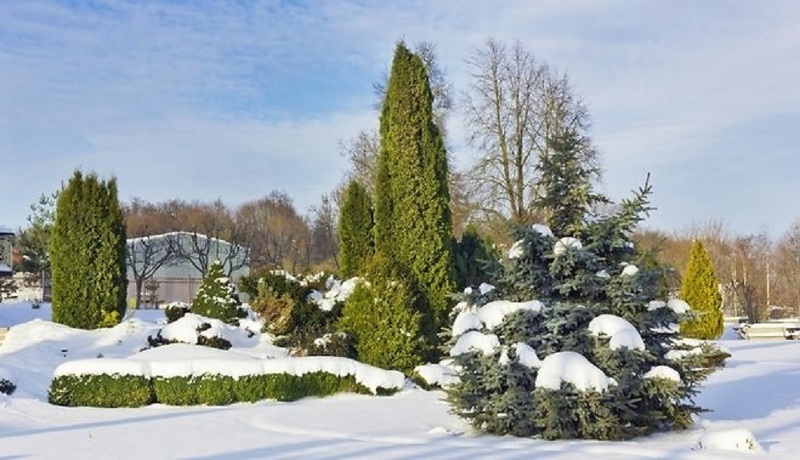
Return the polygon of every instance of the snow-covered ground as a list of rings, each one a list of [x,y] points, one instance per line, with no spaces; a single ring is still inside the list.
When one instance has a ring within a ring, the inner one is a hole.
[[[719,343],[733,354],[725,369],[711,376],[697,402],[713,411],[703,415],[691,430],[642,438],[627,442],[569,441],[547,441],[476,435],[458,418],[450,414],[442,392],[407,389],[391,397],[340,395],[323,399],[309,398],[290,403],[264,402],[217,407],[174,407],[158,405],[132,409],[65,408],[47,404],[47,390],[57,366],[76,359],[125,358],[133,355],[146,344],[146,336],[160,327],[161,311],[137,310],[131,319],[115,328],[95,331],[78,331],[50,323],[47,304],[35,311],[26,304],[0,304],[0,327],[12,327],[0,349],[0,376],[13,380],[19,387],[12,396],[0,395],[0,458],[152,458],[381,458],[532,458],[665,459],[800,458],[800,342],[723,340]],[[275,356],[276,348],[261,340],[231,349],[233,353],[255,357]],[[751,446],[761,452],[749,453],[731,449],[746,449]]]

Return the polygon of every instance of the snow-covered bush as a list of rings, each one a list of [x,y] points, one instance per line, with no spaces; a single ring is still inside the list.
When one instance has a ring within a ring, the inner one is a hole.
[[[179,302],[171,302],[165,306],[164,313],[168,323],[174,322],[181,318],[187,313],[191,311],[190,305],[184,302]]]
[[[192,345],[198,345],[225,350],[229,349],[235,344],[239,346],[249,345],[259,340],[256,335],[258,331],[249,329],[253,325],[240,326],[235,326],[225,323],[218,319],[204,317],[193,313],[187,313],[177,320],[168,324],[147,338],[148,348],[152,348],[177,343],[182,343]],[[244,319],[239,323],[248,323]],[[256,326],[261,323],[253,322]]]
[[[197,294],[192,302],[191,311],[196,314],[211,318],[215,318],[230,324],[237,324],[239,318],[245,317],[246,313],[241,307],[241,302],[230,279],[224,275],[222,262],[214,261],[203,279]]]
[[[634,200],[624,201],[618,214],[588,223],[583,240],[558,238],[539,228],[518,229],[512,250],[490,280],[496,289],[487,292],[468,289],[462,297],[453,324],[450,354],[459,370],[459,381],[446,389],[454,412],[469,421],[476,429],[500,435],[536,436],[548,439],[586,438],[601,439],[624,439],[658,431],[685,428],[693,422],[692,416],[703,410],[691,400],[710,370],[701,366],[704,352],[675,355],[673,348],[680,348],[676,326],[682,317],[665,302],[654,302],[659,292],[658,271],[635,267],[636,253],[629,236],[646,206],[646,191],[641,191]]]
[[[420,333],[420,315],[412,309],[413,299],[407,285],[401,281],[376,280],[374,284],[364,281],[360,282],[353,293],[346,302],[339,327],[354,338],[357,359],[362,362],[386,369],[394,369],[409,373],[421,362],[423,344]]]
[[[0,394],[10,395],[16,390],[16,386],[14,383],[7,379],[0,377]]]

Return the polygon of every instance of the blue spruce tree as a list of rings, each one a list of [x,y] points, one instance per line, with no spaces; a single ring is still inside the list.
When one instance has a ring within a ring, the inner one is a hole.
[[[683,301],[658,299],[660,271],[637,267],[637,253],[629,236],[647,211],[650,188],[647,184],[632,199],[623,201],[615,215],[585,220],[580,226],[583,239],[553,235],[549,227],[539,225],[515,231],[515,242],[506,258],[492,272],[493,289],[466,289],[454,314],[450,354],[460,368],[460,382],[446,390],[454,412],[469,421],[476,429],[499,435],[531,436],[552,439],[586,438],[611,440],[624,439],[660,431],[685,428],[692,424],[692,416],[704,410],[692,401],[700,383],[712,370],[703,365],[703,353],[686,353],[678,335],[678,326],[687,307]]]

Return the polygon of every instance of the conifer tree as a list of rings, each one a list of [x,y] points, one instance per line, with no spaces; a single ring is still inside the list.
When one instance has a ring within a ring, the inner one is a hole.
[[[239,318],[244,317],[246,313],[241,307],[241,302],[230,279],[225,275],[222,263],[218,261],[214,261],[209,268],[203,279],[196,295],[191,304],[191,311],[196,314],[211,318],[215,318],[230,324],[237,324]]]
[[[369,261],[364,276],[358,283],[354,291],[346,300],[338,326],[354,338],[356,351],[358,360],[382,368],[400,370],[409,375],[417,365],[421,364],[421,357],[425,350],[426,346],[420,330],[420,314],[415,310],[413,295],[405,278],[386,256],[377,252]]]
[[[494,248],[491,239],[483,237],[478,233],[478,230],[472,223],[466,227],[463,233],[461,239],[453,244],[453,254],[456,272],[457,288],[462,289],[468,286],[477,286],[488,280],[486,267],[493,261],[500,257],[499,251]]]
[[[543,196],[535,202],[536,207],[544,212],[547,224],[555,234],[564,237],[581,237],[585,227],[585,217],[593,204],[608,201],[600,195],[593,193],[592,188],[593,182],[599,175],[599,169],[596,163],[587,162],[585,150],[589,148],[589,143],[571,129],[549,139],[550,154],[541,157],[538,167],[540,174],[540,186]]]
[[[681,332],[683,336],[690,338],[713,340],[719,338],[723,331],[723,322],[722,301],[712,260],[702,241],[696,239],[693,244],[682,285],[681,292],[681,298],[689,304],[693,317],[681,324]]]
[[[449,203],[447,156],[443,139],[434,121],[432,106],[432,96],[424,63],[420,57],[410,52],[401,42],[397,45],[380,118],[380,152],[377,171],[375,215],[376,251],[384,253],[407,274],[423,318],[423,329],[431,344],[436,343],[438,330],[446,323],[449,310],[448,297],[455,287],[451,234],[451,218]]]
[[[632,199],[624,201],[616,214],[583,222],[583,239],[555,236],[548,227],[540,225],[515,230],[516,243],[490,276],[494,289],[467,289],[456,309],[449,351],[459,369],[460,382],[446,390],[454,413],[468,420],[476,429],[500,435],[536,436],[548,439],[590,438],[595,439],[624,439],[660,431],[684,428],[693,423],[692,416],[703,410],[692,401],[700,383],[712,370],[703,367],[704,355],[675,352],[684,347],[676,330],[686,304],[676,300],[668,302],[658,299],[660,272],[631,264],[638,256],[629,236],[648,208],[649,185],[645,185]]]
[[[373,220],[372,202],[365,188],[354,180],[349,183],[340,211],[339,222],[339,264],[342,277],[346,279],[361,273],[370,257],[374,253]]]
[[[100,181],[95,174],[84,175],[77,170],[66,186],[59,194],[50,245],[50,252],[52,276],[52,298],[53,320],[72,327],[90,329],[115,325],[121,320],[126,308],[125,298],[127,286],[125,256],[126,249],[124,220],[117,193],[116,180]]]

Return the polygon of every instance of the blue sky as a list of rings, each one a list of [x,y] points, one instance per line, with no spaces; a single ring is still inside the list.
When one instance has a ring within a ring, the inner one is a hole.
[[[567,74],[593,114],[592,136],[602,155],[605,172],[602,190],[614,199],[624,198],[651,173],[655,210],[645,226],[672,231],[713,220],[722,222],[732,234],[767,232],[779,237],[800,215],[800,1],[677,0],[381,1],[2,0],[0,10],[0,225],[21,227],[38,195],[56,190],[76,167],[118,177],[121,198],[222,200],[232,206],[279,189],[291,194],[302,213],[337,185],[347,166],[337,144],[377,124],[372,86],[387,71],[396,41],[432,41],[457,95],[468,82],[466,58],[489,37],[508,42],[519,39],[534,55]],[[456,165],[467,165],[474,153],[465,144],[466,132],[457,113],[450,117],[450,144]]]

